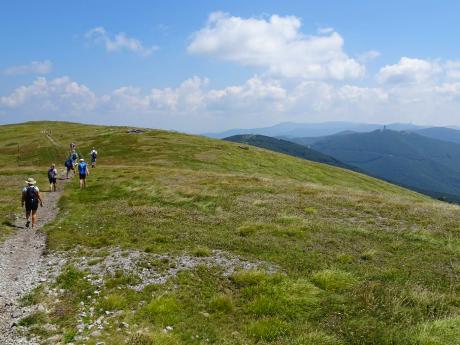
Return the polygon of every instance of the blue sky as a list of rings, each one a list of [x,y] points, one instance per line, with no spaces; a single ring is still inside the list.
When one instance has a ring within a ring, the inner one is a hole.
[[[167,128],[190,132],[203,132],[238,127],[264,126],[284,121],[311,122],[340,120],[382,123],[399,121],[438,125],[460,125],[460,52],[458,48],[460,3],[453,1],[352,1],[128,1],[1,1],[0,17],[0,123],[42,119],[51,119]]]

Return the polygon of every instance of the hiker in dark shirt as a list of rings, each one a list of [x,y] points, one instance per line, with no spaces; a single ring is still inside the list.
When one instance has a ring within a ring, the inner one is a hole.
[[[97,153],[97,152],[93,146],[93,148],[91,152],[90,151],[91,163],[91,167],[94,168],[96,167]]]
[[[43,202],[38,188],[35,184],[37,183],[33,178],[29,178],[26,182],[27,186],[23,188],[22,193],[21,205],[26,208],[26,227],[29,227],[30,223],[29,219],[32,214],[32,229],[36,225],[37,219],[37,215],[38,205],[40,204],[41,207],[43,207]]]
[[[75,176],[75,169],[72,163],[72,161],[70,157],[65,161],[65,163],[64,164],[66,168],[66,178],[69,179],[69,175],[70,171],[73,171],[73,176]]]
[[[56,191],[57,172],[57,168],[56,170],[55,165],[54,162],[48,170],[48,178],[50,185],[50,192]]]

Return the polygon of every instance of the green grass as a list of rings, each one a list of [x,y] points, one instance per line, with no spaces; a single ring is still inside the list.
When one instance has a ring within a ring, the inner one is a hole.
[[[98,166],[89,177],[87,190],[79,191],[76,180],[66,185],[60,204],[61,212],[55,221],[46,226],[49,250],[72,250],[79,246],[81,255],[95,255],[114,246],[154,254],[189,255],[205,259],[213,255],[213,250],[222,250],[249,260],[261,260],[279,268],[273,275],[262,270],[238,271],[227,278],[219,267],[199,267],[182,273],[160,286],[150,286],[139,292],[127,288],[137,278],[121,273],[105,277],[105,283],[96,299],[96,317],[106,310],[120,313],[97,339],[109,343],[152,344],[455,344],[459,334],[454,330],[460,310],[460,207],[439,202],[387,183],[348,171],[298,159],[252,147],[244,151],[235,144],[182,134],[152,130],[140,135],[126,134],[126,128],[59,123],[35,123],[0,127],[0,161],[4,167],[0,176],[11,191],[1,196],[9,204],[0,208],[3,222],[15,208],[24,176],[35,171],[42,185],[46,178],[46,168],[51,160],[59,161],[69,142],[79,140],[80,151],[88,153],[93,144],[99,150]],[[56,287],[66,291],[56,304],[46,295],[39,301],[51,308],[47,321],[57,325],[59,330],[71,337],[78,319],[79,303],[95,290],[84,278],[86,274],[69,265],[59,277]],[[62,146],[56,147],[39,132],[48,128]],[[19,169],[12,141],[23,143]],[[151,262],[154,267],[169,267],[170,262]],[[131,334],[116,325],[127,321]],[[173,326],[171,333],[162,332],[165,326]],[[13,231],[4,225],[2,233]]]

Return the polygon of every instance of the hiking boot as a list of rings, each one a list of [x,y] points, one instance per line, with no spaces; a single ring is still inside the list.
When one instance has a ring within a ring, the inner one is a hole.
[[[30,225],[30,221],[28,219],[25,225],[28,229]]]

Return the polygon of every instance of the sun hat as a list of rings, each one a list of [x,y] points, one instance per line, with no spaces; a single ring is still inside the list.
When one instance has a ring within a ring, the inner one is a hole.
[[[81,157],[80,162],[83,162],[85,160],[82,158]]]
[[[36,183],[36,181],[32,178],[28,178],[27,181],[24,181],[29,185],[35,185]]]

